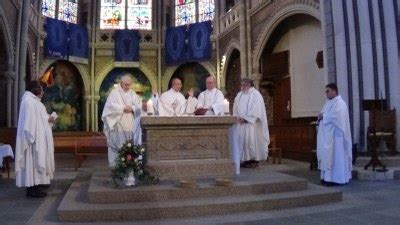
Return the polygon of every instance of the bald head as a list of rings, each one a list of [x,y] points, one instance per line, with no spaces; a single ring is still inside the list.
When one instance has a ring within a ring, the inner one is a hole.
[[[216,82],[215,77],[211,76],[210,76],[206,78],[206,86],[208,90],[211,90],[215,88],[216,84]]]
[[[125,75],[121,77],[120,82],[120,84],[123,90],[125,91],[129,91],[130,87],[132,83],[132,79],[130,74],[125,74]]]

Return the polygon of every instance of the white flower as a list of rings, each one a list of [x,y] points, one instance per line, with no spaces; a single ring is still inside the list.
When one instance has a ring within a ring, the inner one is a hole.
[[[123,157],[122,156],[121,161],[125,161],[125,158]]]
[[[145,152],[145,149],[143,148],[141,148],[140,152],[143,153]]]
[[[132,146],[130,142],[129,144],[128,142],[127,147],[131,147]]]
[[[142,160],[143,159],[142,155],[139,155],[138,158],[138,160]]]

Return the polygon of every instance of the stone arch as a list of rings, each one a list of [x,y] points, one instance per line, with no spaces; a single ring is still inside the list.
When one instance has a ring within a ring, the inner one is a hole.
[[[168,67],[165,72],[163,78],[162,76],[161,91],[163,92],[167,90],[169,82],[171,78],[176,71],[179,67],[185,64],[185,63],[182,64]],[[216,77],[216,70],[214,66],[209,61],[205,61],[203,62],[195,62],[197,63],[204,67],[210,75]]]
[[[253,67],[252,69],[254,73],[259,73],[261,55],[270,37],[276,28],[282,21],[291,16],[298,14],[303,14],[311,16],[315,18],[321,22],[321,15],[318,3],[313,2],[308,4],[302,3],[295,3],[284,7],[276,12],[269,20],[264,26],[261,31],[256,40],[253,52],[253,61],[252,63]]]
[[[234,39],[230,41],[230,42],[227,46],[223,52],[223,56],[225,56],[225,61],[221,69],[222,69],[221,74],[222,74],[220,82],[220,87],[221,89],[225,89],[226,87],[226,78],[228,66],[229,59],[231,58],[232,52],[234,52],[236,50],[240,52],[240,44],[238,40]]]
[[[99,74],[95,79],[95,95],[99,95],[100,87],[104,79],[109,73],[111,71],[116,68],[114,65],[114,61],[112,60],[110,60],[102,69],[99,73]],[[138,69],[142,71],[146,77],[150,82],[152,87],[157,87],[157,80],[154,78],[156,77],[148,65],[143,62],[139,62],[139,66]]]
[[[87,67],[87,65],[77,64],[78,63],[69,62],[73,65],[74,65],[79,72],[84,86],[84,91],[85,95],[89,95],[90,93],[90,84],[89,73]],[[58,61],[59,60],[53,59],[45,59],[43,63],[41,65],[39,70],[39,74],[36,75],[35,79],[37,79],[44,74],[51,65]]]

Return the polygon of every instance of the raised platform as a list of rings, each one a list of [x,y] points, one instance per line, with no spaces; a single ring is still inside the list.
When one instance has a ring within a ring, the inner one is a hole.
[[[242,212],[247,212],[317,205],[341,201],[342,197],[341,192],[334,189],[308,184],[306,180],[275,172],[268,172],[262,175],[252,176],[245,172],[239,176],[235,177],[231,186],[215,186],[214,180],[198,180],[198,188],[181,188],[172,182],[163,182],[159,185],[149,186],[142,186],[125,189],[113,189],[108,173],[104,172],[95,172],[89,180],[78,180],[73,183],[64,197],[57,210],[58,219],[63,222],[128,221],[153,220],[160,219],[232,214]]]

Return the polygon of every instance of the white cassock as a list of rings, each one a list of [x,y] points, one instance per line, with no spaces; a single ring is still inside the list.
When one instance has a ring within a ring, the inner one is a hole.
[[[152,98],[155,115],[164,116],[181,116],[186,114],[190,114],[194,113],[198,100],[194,97],[189,97],[187,101],[184,96],[180,93],[171,88],[171,89],[163,93],[162,93],[160,97],[156,96]]]
[[[116,88],[111,91],[108,97],[101,117],[104,124],[104,128],[103,131],[107,138],[108,148],[108,155],[109,167],[115,167],[115,157],[117,156],[117,152],[126,141],[133,140],[134,144],[141,144],[141,129],[140,125],[141,109],[141,100],[137,94],[131,90],[125,92],[119,84]],[[123,111],[126,106],[132,107],[133,113],[124,113]]]
[[[246,94],[244,91],[239,92],[234,101],[233,111],[233,115],[245,119],[248,123],[236,123],[234,126],[237,132],[239,149],[239,160],[244,161],[254,160],[257,161],[266,160],[268,156],[268,146],[270,141],[269,136],[269,132],[264,100],[259,91],[252,87],[251,87]]]
[[[29,91],[26,91],[22,98],[19,115],[16,142],[15,166],[16,180],[16,185],[19,187],[29,187],[41,184],[50,184],[50,179],[53,178],[55,169],[54,164],[54,146],[51,125],[48,121],[49,117],[45,107],[39,98]]]
[[[197,108],[206,108],[208,109],[205,115],[224,115],[224,97],[223,93],[219,90],[215,88],[211,90],[206,89],[205,91],[201,92],[198,98],[198,103],[196,107]]]
[[[352,161],[352,143],[348,109],[346,104],[340,96],[335,97],[335,98],[328,100],[323,107],[321,113],[323,113],[323,118],[320,122],[318,127],[317,142],[317,151],[318,165],[321,172],[321,179],[327,182],[333,182],[341,184],[347,183],[351,179]]]

